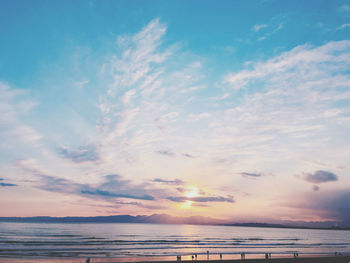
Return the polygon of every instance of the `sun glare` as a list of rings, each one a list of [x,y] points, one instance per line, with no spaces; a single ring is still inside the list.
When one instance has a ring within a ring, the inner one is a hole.
[[[192,206],[193,201],[187,200],[185,202],[181,204],[181,208],[186,209],[193,207]]]
[[[186,193],[185,191],[185,196],[189,198],[198,197],[199,193],[199,191],[197,187],[191,186],[186,189],[188,189]]]
[[[199,191],[197,187],[193,186],[190,186],[186,187],[186,192],[184,194],[185,197],[191,199],[199,196]],[[186,200],[181,204],[181,208],[186,209],[191,208],[193,203],[193,201],[191,200]]]

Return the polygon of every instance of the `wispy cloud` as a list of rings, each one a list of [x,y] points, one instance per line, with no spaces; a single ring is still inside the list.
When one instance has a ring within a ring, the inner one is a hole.
[[[104,177],[105,181],[96,186],[88,184],[84,184],[78,183],[65,179],[46,175],[42,174],[36,174],[40,179],[39,184],[37,187],[44,190],[61,193],[79,195],[84,197],[93,198],[100,198],[109,201],[122,198],[125,199],[148,200],[154,200],[154,197],[146,192],[148,191],[139,186],[133,185],[128,181],[123,179],[118,175],[108,175]]]
[[[350,27],[350,23],[345,23],[347,24],[343,24],[336,29],[337,30],[342,30],[342,29]]]
[[[139,196],[127,194],[120,194],[112,192],[99,189],[87,189],[85,190],[81,190],[81,192],[82,194],[91,195],[102,197],[123,198],[131,199],[148,200],[155,200],[153,199],[155,198],[150,195],[143,195]]]
[[[130,90],[124,93],[126,94],[123,95],[123,99],[122,100],[124,105],[127,106],[130,102],[132,98],[136,93],[136,90],[134,89],[132,89]]]
[[[232,88],[232,94],[242,94],[242,102],[227,109],[224,114],[214,116],[211,122],[211,132],[213,145],[221,151],[216,151],[215,160],[231,160],[216,165],[221,168],[218,172],[232,174],[232,169],[239,167],[244,171],[252,167],[265,168],[269,168],[268,162],[280,163],[281,167],[273,173],[280,178],[291,176],[282,167],[291,160],[301,155],[306,156],[313,161],[326,162],[327,166],[315,163],[300,164],[298,160],[289,169],[289,173],[300,174],[302,170],[308,169],[317,170],[337,169],[347,163],[346,158],[338,157],[349,153],[346,140],[343,136],[338,136],[337,130],[347,130],[350,124],[349,109],[344,102],[350,100],[350,92],[349,88],[350,78],[348,71],[350,67],[350,40],[331,42],[321,46],[302,45],[268,60],[251,63],[246,65],[246,69],[226,75],[224,80],[225,90]],[[259,177],[259,181],[265,182],[269,181],[269,177]]]
[[[80,146],[77,150],[70,150],[66,147],[62,147],[58,149],[61,155],[65,158],[69,159],[76,163],[86,162],[89,161],[93,162],[99,160],[99,156],[95,145],[88,145],[84,146]]]
[[[166,156],[170,157],[174,157],[175,155],[176,154],[169,150],[157,150],[159,151],[155,151],[155,153]]]
[[[7,187],[16,186],[16,184],[6,183],[0,183],[0,186],[3,187]]]
[[[314,47],[307,45],[300,46],[269,60],[252,64],[249,69],[227,75],[225,81],[233,90],[251,89],[245,96],[242,104],[226,111],[225,119],[217,118],[215,124],[216,129],[221,138],[218,142],[223,141],[228,145],[232,142],[232,147],[236,148],[241,145],[240,150],[249,153],[250,146],[255,145],[255,153],[259,147],[263,147],[265,154],[273,145],[275,155],[279,144],[277,139],[288,135],[287,143],[291,145],[289,152],[291,153],[296,144],[313,143],[314,147],[318,146],[317,138],[322,137],[332,132],[334,125],[347,122],[346,113],[348,109],[334,106],[337,101],[350,97],[350,93],[343,89],[350,83],[349,75],[345,72],[350,66],[348,58],[350,53],[350,41],[331,42],[321,47]],[[306,141],[312,134],[313,140]],[[329,114],[332,109],[335,114]]]
[[[182,119],[179,104],[184,105],[188,99],[188,93],[205,88],[198,80],[201,76],[200,69],[203,65],[198,61],[192,61],[187,51],[185,60],[178,45],[162,46],[167,26],[158,19],[154,19],[139,32],[133,35],[125,35],[118,38],[117,52],[112,57],[104,66],[105,79],[111,79],[105,95],[101,95],[99,99],[102,118],[98,125],[100,139],[98,152],[102,162],[106,165],[114,166],[116,158],[119,163],[118,168],[125,163],[129,164],[130,160],[137,161],[140,157],[140,149],[170,157],[175,157],[175,148],[169,145],[174,143],[179,136],[175,132],[176,128],[175,124]],[[168,63],[178,66],[169,69]]]
[[[189,118],[195,121],[199,121],[205,119],[207,119],[213,116],[211,113],[205,112],[203,113],[195,114],[191,114],[190,113]]]
[[[86,86],[89,82],[89,80],[84,80],[82,81],[76,83],[76,84],[79,89],[83,89],[85,85]]]
[[[0,185],[1,187],[5,187],[18,186],[15,184],[3,182],[6,180],[2,178],[0,178]]]
[[[186,153],[182,153],[183,156],[189,158],[196,158],[196,156]]]
[[[97,184],[85,183],[80,183],[73,180],[47,174],[47,173],[36,166],[34,160],[22,160],[15,163],[18,167],[27,173],[31,174],[35,179],[33,187],[48,191],[71,195],[74,195],[92,199],[99,198],[106,201],[113,202],[119,199],[151,200],[155,200],[151,193],[158,191],[153,188],[147,189],[150,186],[139,184],[140,185],[134,184],[129,180],[127,180],[116,174],[105,175],[102,182]]]
[[[252,29],[254,32],[258,32],[259,31],[262,29],[266,28],[269,26],[266,24],[257,24],[253,26]]]
[[[279,31],[283,29],[284,24],[282,22],[280,23],[270,32],[265,33],[264,35],[258,38],[258,41],[262,41],[265,40],[270,37],[277,33]]]
[[[260,177],[263,175],[260,173],[255,173],[243,172],[240,174],[244,177],[251,178],[255,178]]]
[[[209,196],[193,197],[189,197],[179,196],[177,197],[171,196],[167,198],[167,199],[174,202],[182,202],[186,201],[201,202],[199,203],[206,202],[226,202],[233,203],[234,201],[233,197],[231,196],[226,197],[218,196]]]
[[[10,89],[8,85],[0,82],[0,134],[2,138],[0,145],[8,149],[13,147],[15,150],[19,144],[26,143],[31,143],[37,145],[42,136],[32,127],[26,124],[22,121],[22,117],[28,113],[36,104],[35,102],[26,98],[27,92],[23,90],[19,90]]]
[[[24,119],[36,105],[25,96],[25,91],[17,91],[2,83],[0,94],[0,132],[2,140],[0,144],[7,153],[10,148],[15,160],[27,158],[16,162],[10,174],[17,174],[15,180],[7,182],[0,180],[2,184],[15,182],[24,187],[29,187],[67,196],[75,200],[95,201],[114,208],[140,209],[167,209],[177,212],[178,203],[189,200],[194,202],[194,206],[209,207],[217,202],[228,211],[235,199],[229,195],[234,192],[238,199],[237,210],[250,213],[252,198],[260,194],[266,207],[272,199],[280,199],[280,191],[265,193],[266,186],[271,186],[271,178],[261,171],[271,171],[279,178],[274,182],[282,189],[293,191],[297,195],[309,186],[292,177],[304,171],[317,171],[304,176],[311,184],[318,184],[334,181],[326,187],[335,187],[346,181],[348,142],[346,136],[350,123],[348,101],[350,97],[349,85],[350,53],[350,41],[332,41],[320,46],[301,45],[265,60],[244,63],[243,69],[227,74],[226,63],[220,64],[220,72],[226,72],[222,82],[209,73],[208,61],[185,49],[184,45],[169,43],[170,39],[166,37],[167,26],[156,18],[136,33],[119,37],[116,45],[103,58],[98,76],[103,80],[91,99],[98,109],[89,109],[94,118],[85,138],[73,129],[66,133],[76,133],[80,136],[67,136],[69,140],[59,134],[51,134],[51,127],[47,128],[45,137],[41,133],[44,129],[35,129],[29,123],[36,123],[37,119]],[[283,29],[284,23],[256,24],[248,34],[265,39]],[[185,181],[204,189],[208,194],[200,192],[199,197],[187,198]],[[320,176],[321,169],[334,171],[342,180],[337,181],[328,174],[326,179]],[[79,83],[92,89],[97,79],[88,83]],[[313,186],[315,195],[321,193],[318,186]],[[1,171],[7,171],[9,166],[0,165]],[[301,160],[300,156],[307,156],[308,162]],[[244,192],[237,187],[244,185]],[[30,177],[31,182],[25,180]]]
[[[162,183],[168,185],[183,185],[184,183],[185,182],[179,179],[171,180],[167,180],[159,178],[157,178],[153,180],[153,182]]]
[[[344,4],[340,6],[340,11],[345,12],[350,12],[350,5],[346,4]]]

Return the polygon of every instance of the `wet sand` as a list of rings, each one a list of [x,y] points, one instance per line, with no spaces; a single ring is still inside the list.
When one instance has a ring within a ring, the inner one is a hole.
[[[241,262],[250,263],[269,263],[267,262],[274,263],[350,263],[350,256],[339,256],[335,257],[309,257],[301,258],[301,257],[294,259],[296,258],[283,258],[261,259],[257,259],[235,260],[202,260],[194,261],[190,260],[180,261],[182,262],[191,263],[189,262],[206,263],[239,263],[237,262],[243,263]],[[151,262],[162,263],[173,263],[177,261],[144,261],[142,262],[136,262],[139,263],[147,263]],[[91,262],[95,262],[92,258]]]
[[[214,263],[236,263],[240,262],[253,263],[264,263],[268,262],[275,263],[324,263],[350,263],[350,257],[312,257],[308,258],[296,258],[298,259],[290,258],[285,258],[267,259],[269,260],[263,259],[257,259],[235,260],[221,260],[223,261],[218,260],[202,261],[196,261],[199,263],[203,263],[207,262]],[[181,261],[184,262],[193,262],[191,261]]]
[[[326,256],[322,257],[304,257],[294,258],[290,257],[266,259],[263,258],[259,259],[252,259],[240,260],[236,259],[224,260],[199,260],[195,261],[189,260],[183,260],[180,262],[191,263],[253,263],[314,263],[350,263],[350,256],[336,256],[338,257],[330,256]],[[81,258],[77,259],[20,259],[0,258],[0,262],[13,263],[69,263],[85,263],[86,259]],[[119,263],[126,262],[131,263],[127,260],[123,261],[122,259],[91,258],[90,263],[113,263],[117,262]],[[171,261],[151,260],[145,261],[133,261],[133,263],[148,263],[152,262],[159,263],[175,263],[176,260]]]

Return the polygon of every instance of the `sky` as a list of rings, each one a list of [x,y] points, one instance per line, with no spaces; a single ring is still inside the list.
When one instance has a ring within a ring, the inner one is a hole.
[[[0,0],[0,208],[0,216],[66,216],[147,215],[164,213],[175,216],[205,216],[237,222],[297,222],[329,221],[350,225],[350,139],[350,1],[321,1],[227,0],[109,1],[12,1]]]

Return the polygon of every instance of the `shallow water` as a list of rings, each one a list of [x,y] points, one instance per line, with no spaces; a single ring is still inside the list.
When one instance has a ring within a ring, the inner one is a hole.
[[[0,223],[0,258],[44,259],[53,258],[85,258],[89,257],[100,258],[142,258],[147,257],[172,258],[176,255],[183,255],[198,254],[200,259],[206,257],[206,252],[210,251],[210,255],[221,253],[227,258],[233,258],[243,252],[248,253],[248,257],[255,254],[262,254],[266,252],[283,255],[288,255],[296,251],[302,254],[332,254],[337,251],[347,255],[350,250],[350,231],[332,230],[287,229],[219,226],[181,225],[137,224],[56,224],[29,223]]]

